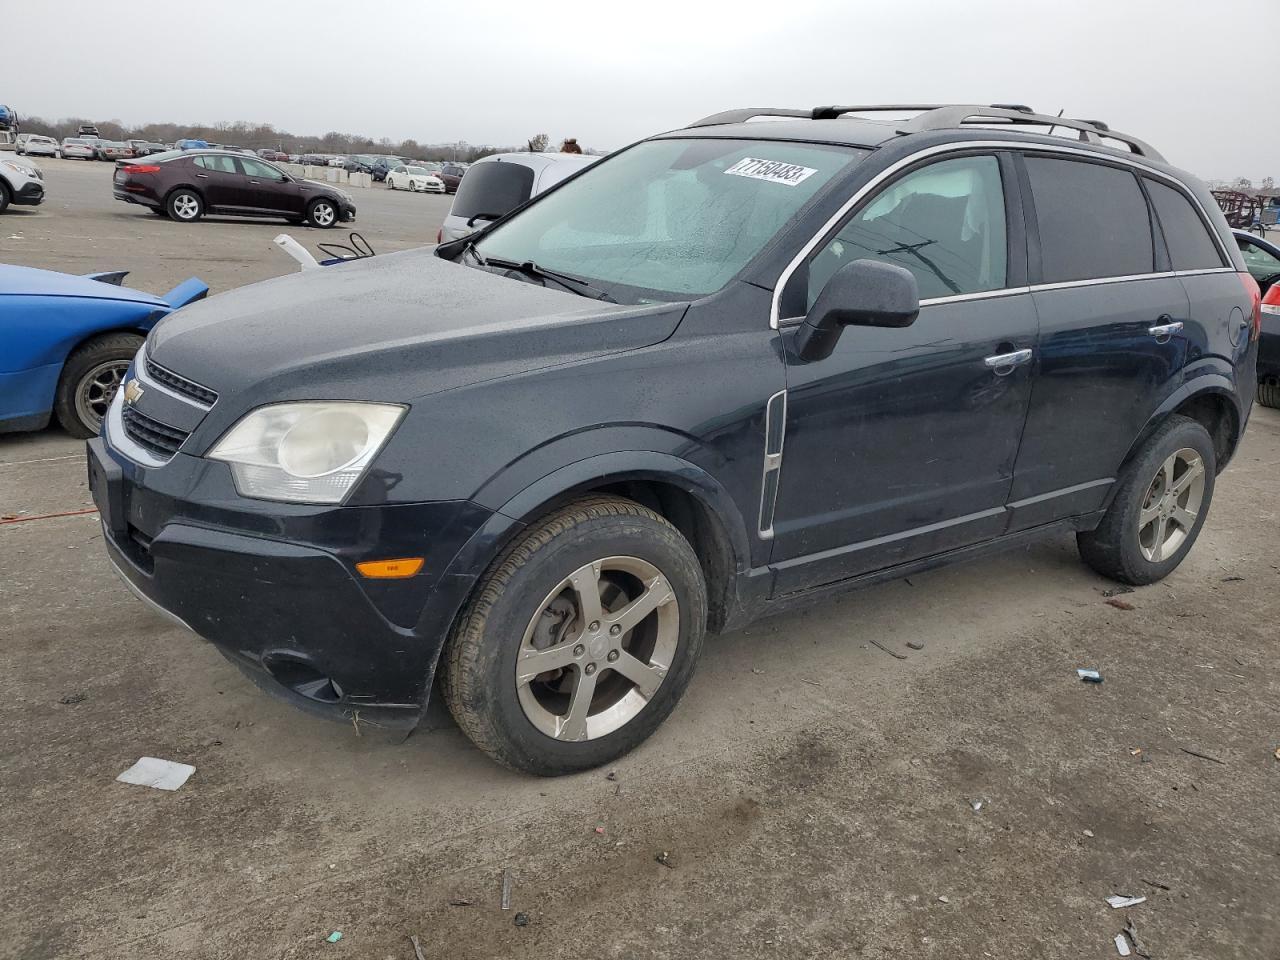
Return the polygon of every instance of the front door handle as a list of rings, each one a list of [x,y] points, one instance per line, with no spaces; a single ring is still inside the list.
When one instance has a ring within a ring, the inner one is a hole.
[[[1016,351],[989,356],[984,359],[984,364],[999,376],[1005,376],[1013,372],[1015,368],[1030,361],[1033,354],[1032,348],[1024,348]]]
[[[208,179],[210,175],[204,174],[198,174],[199,173],[195,174],[196,179],[197,178]]]
[[[259,185],[261,181],[251,179],[247,182],[252,185]]]
[[[1182,331],[1184,324],[1180,321],[1175,321],[1156,325],[1148,328],[1148,333],[1160,343],[1166,343],[1173,335]]]

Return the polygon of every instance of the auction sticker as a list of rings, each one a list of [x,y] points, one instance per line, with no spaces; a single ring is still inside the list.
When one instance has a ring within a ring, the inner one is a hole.
[[[738,176],[795,186],[817,172],[815,168],[775,161],[747,157],[742,159],[724,171],[725,174]]]

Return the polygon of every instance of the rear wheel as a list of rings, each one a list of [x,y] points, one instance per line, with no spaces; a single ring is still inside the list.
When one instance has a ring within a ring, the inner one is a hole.
[[[4,181],[0,180],[0,213],[4,212],[10,204],[11,200],[10,192],[8,186]]]
[[[1261,405],[1272,408],[1280,408],[1280,379],[1270,379],[1259,383],[1257,391],[1257,400]]]
[[[661,516],[627,499],[598,497],[571,504],[536,524],[498,559],[455,626],[442,663],[442,686],[446,702],[462,730],[479,747],[503,765],[540,776],[560,775],[605,764],[642,743],[671,712],[686,688],[700,652],[706,620],[706,591],[697,558],[685,538]]]
[[[1097,572],[1121,582],[1137,585],[1154,583],[1171,573],[1182,561],[1197,538],[1209,511],[1215,483],[1216,461],[1212,439],[1200,422],[1176,415],[1160,427],[1122,474],[1113,502],[1096,530],[1078,533],[1077,539],[1082,558]]]
[[[166,202],[166,209],[169,217],[179,222],[194,222],[200,219],[204,212],[204,207],[202,199],[195,191],[188,188],[179,188],[171,193]]]
[[[118,333],[100,337],[83,344],[71,353],[64,365],[55,396],[55,413],[60,424],[73,437],[86,438],[98,435],[103,420],[133,358],[145,338],[136,334]]]
[[[315,226],[321,228],[330,228],[336,225],[338,218],[337,208],[333,201],[326,198],[317,198],[311,202],[307,209],[307,219]]]

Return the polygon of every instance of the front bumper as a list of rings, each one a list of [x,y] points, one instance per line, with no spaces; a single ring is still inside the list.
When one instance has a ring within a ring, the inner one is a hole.
[[[171,619],[209,641],[271,693],[311,712],[349,720],[357,710],[365,719],[396,728],[413,727],[427,704],[435,664],[453,618],[476,578],[447,574],[450,562],[481,529],[492,513],[466,501],[351,507],[320,507],[247,500],[236,495],[226,465],[180,454],[161,467],[148,467],[124,457],[103,437],[87,441],[90,489],[100,512],[109,559],[133,592]],[[423,572],[411,579],[381,581],[363,579],[354,567],[359,560],[426,555]]]
[[[45,195],[44,186],[40,181],[29,181],[12,194],[12,202],[16,205],[37,205],[43,202]]]

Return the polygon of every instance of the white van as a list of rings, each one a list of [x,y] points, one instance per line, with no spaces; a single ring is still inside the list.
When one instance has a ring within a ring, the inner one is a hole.
[[[443,243],[461,238],[484,226],[486,222],[498,219],[527,201],[602,158],[579,154],[521,152],[498,154],[485,157],[472,164],[458,186],[451,209],[438,235],[437,242]]]

